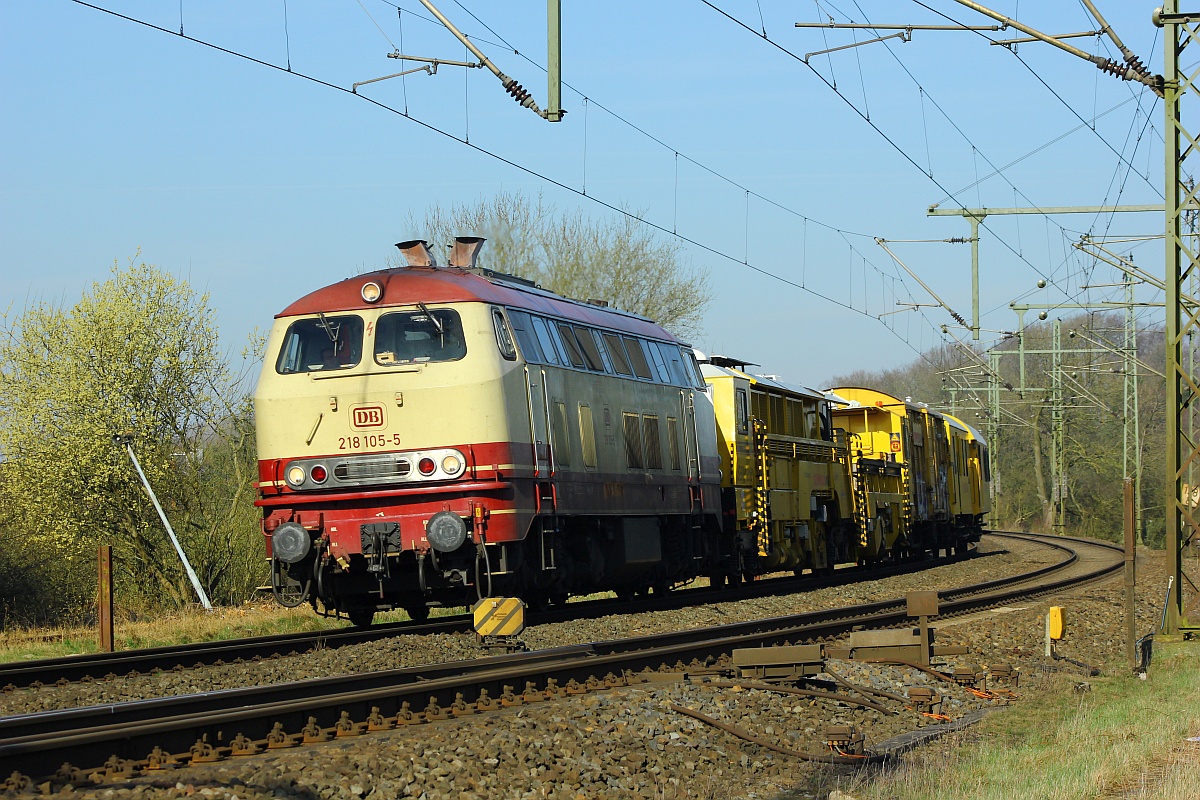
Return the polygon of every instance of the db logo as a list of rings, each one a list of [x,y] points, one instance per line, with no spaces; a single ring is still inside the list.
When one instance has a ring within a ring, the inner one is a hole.
[[[351,419],[352,427],[356,429],[368,429],[384,427],[386,423],[383,405],[352,406],[351,413]]]

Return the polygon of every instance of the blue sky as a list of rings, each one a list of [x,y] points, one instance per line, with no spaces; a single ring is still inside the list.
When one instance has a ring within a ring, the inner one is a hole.
[[[965,220],[927,217],[928,206],[1000,207],[1162,203],[1162,104],[1147,89],[1100,73],[1093,65],[1042,44],[1020,44],[1015,53],[987,41],[1019,32],[926,32],[803,60],[804,54],[870,38],[872,33],[797,29],[794,22],[826,19],[884,24],[993,24],[954,2],[751,2],[563,3],[564,123],[548,124],[507,98],[490,72],[447,67],[349,91],[352,83],[401,70],[389,52],[467,61],[466,53],[416,0],[274,0],[270,2],[105,0],[96,5],[165,29],[157,30],[66,0],[0,2],[0,308],[16,311],[36,301],[68,304],[136,253],[208,291],[230,351],[296,297],[346,276],[384,266],[395,242],[417,235],[406,220],[428,208],[518,190],[598,217],[633,208],[667,235],[680,234],[689,263],[710,270],[715,294],[698,347],[750,359],[788,381],[818,386],[837,373],[895,366],[940,343],[950,314],[935,308],[897,312],[897,302],[933,302],[873,240],[938,240],[969,235]],[[1016,326],[1008,302],[1049,303],[1111,299],[1116,275],[1071,248],[1081,233],[1128,237],[1162,234],[1162,214],[989,216],[980,237],[983,328],[998,331]],[[545,3],[477,3],[440,0],[437,7],[545,106]],[[962,316],[970,315],[970,252],[965,244],[897,242],[888,246]],[[1096,1],[1124,42],[1156,72],[1162,71],[1162,36],[1149,20],[1154,2]],[[995,9],[1051,34],[1095,30],[1081,2],[995,3]],[[1162,240],[1114,243],[1113,249],[1162,274]],[[1093,36],[1070,40],[1088,53],[1116,55],[1111,43]],[[266,62],[256,63],[179,36],[191,37]],[[1138,300],[1161,299],[1146,288]]]

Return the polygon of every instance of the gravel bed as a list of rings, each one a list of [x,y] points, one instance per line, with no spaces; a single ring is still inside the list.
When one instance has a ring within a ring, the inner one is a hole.
[[[671,709],[671,704],[691,708],[783,748],[812,753],[827,752],[822,733],[828,725],[852,724],[866,735],[868,747],[931,722],[891,700],[878,701],[901,712],[891,716],[854,706],[763,691],[677,683],[614,690],[311,746],[222,762],[99,787],[69,787],[58,794],[90,798],[194,797],[215,798],[413,798],[469,800],[476,798],[824,798],[856,768],[809,763],[748,742]],[[1042,656],[1042,619],[1049,604],[1067,606],[1068,634],[1059,652],[1109,672],[1124,668],[1122,589],[1118,580],[1053,599],[937,623],[938,643],[967,644],[972,653],[944,665],[1009,663],[1022,670],[1018,694],[1033,692],[1054,678]],[[869,584],[671,612],[539,627],[524,634],[531,647],[627,636],[803,611],[902,595],[905,590],[943,588],[1032,569],[1034,559],[1027,545],[1004,543],[1007,553]],[[113,697],[155,696],[168,686],[213,688],[289,678],[299,667],[295,658],[122,680],[113,683],[21,690],[3,698],[7,705],[18,701],[69,704],[74,691],[113,692]],[[412,638],[302,655],[304,675],[342,674],[358,665],[376,668],[478,655],[471,637]],[[903,695],[908,686],[929,685],[944,697],[943,713],[953,718],[996,703],[911,669],[830,661],[830,667],[849,682]],[[1166,580],[1163,553],[1139,554],[1138,632],[1156,627]],[[1050,667],[1075,669],[1061,661]]]
[[[11,715],[268,684],[474,658],[487,655],[472,633],[425,636],[408,636],[266,660],[119,678],[109,681],[20,689],[0,695],[0,715]],[[657,633],[801,613],[899,597],[909,590],[950,588],[989,578],[1019,574],[1059,560],[1059,556],[1027,543],[1005,540],[981,543],[980,550],[986,557],[936,567],[914,574],[791,595],[698,606],[667,612],[651,612],[529,627],[522,636],[530,650],[604,640],[617,640]]]

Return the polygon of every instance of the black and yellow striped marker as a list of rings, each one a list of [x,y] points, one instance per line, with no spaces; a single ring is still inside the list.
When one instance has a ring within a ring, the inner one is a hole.
[[[507,637],[520,634],[524,628],[524,619],[525,605],[520,598],[506,597],[491,597],[479,600],[473,607],[474,629],[479,636]]]

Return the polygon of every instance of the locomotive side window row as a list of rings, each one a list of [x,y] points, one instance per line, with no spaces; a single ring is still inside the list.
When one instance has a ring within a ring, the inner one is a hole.
[[[518,344],[528,362],[582,369],[688,388],[704,388],[704,382],[693,356],[685,353],[679,346],[546,318],[511,309],[507,312]]]

